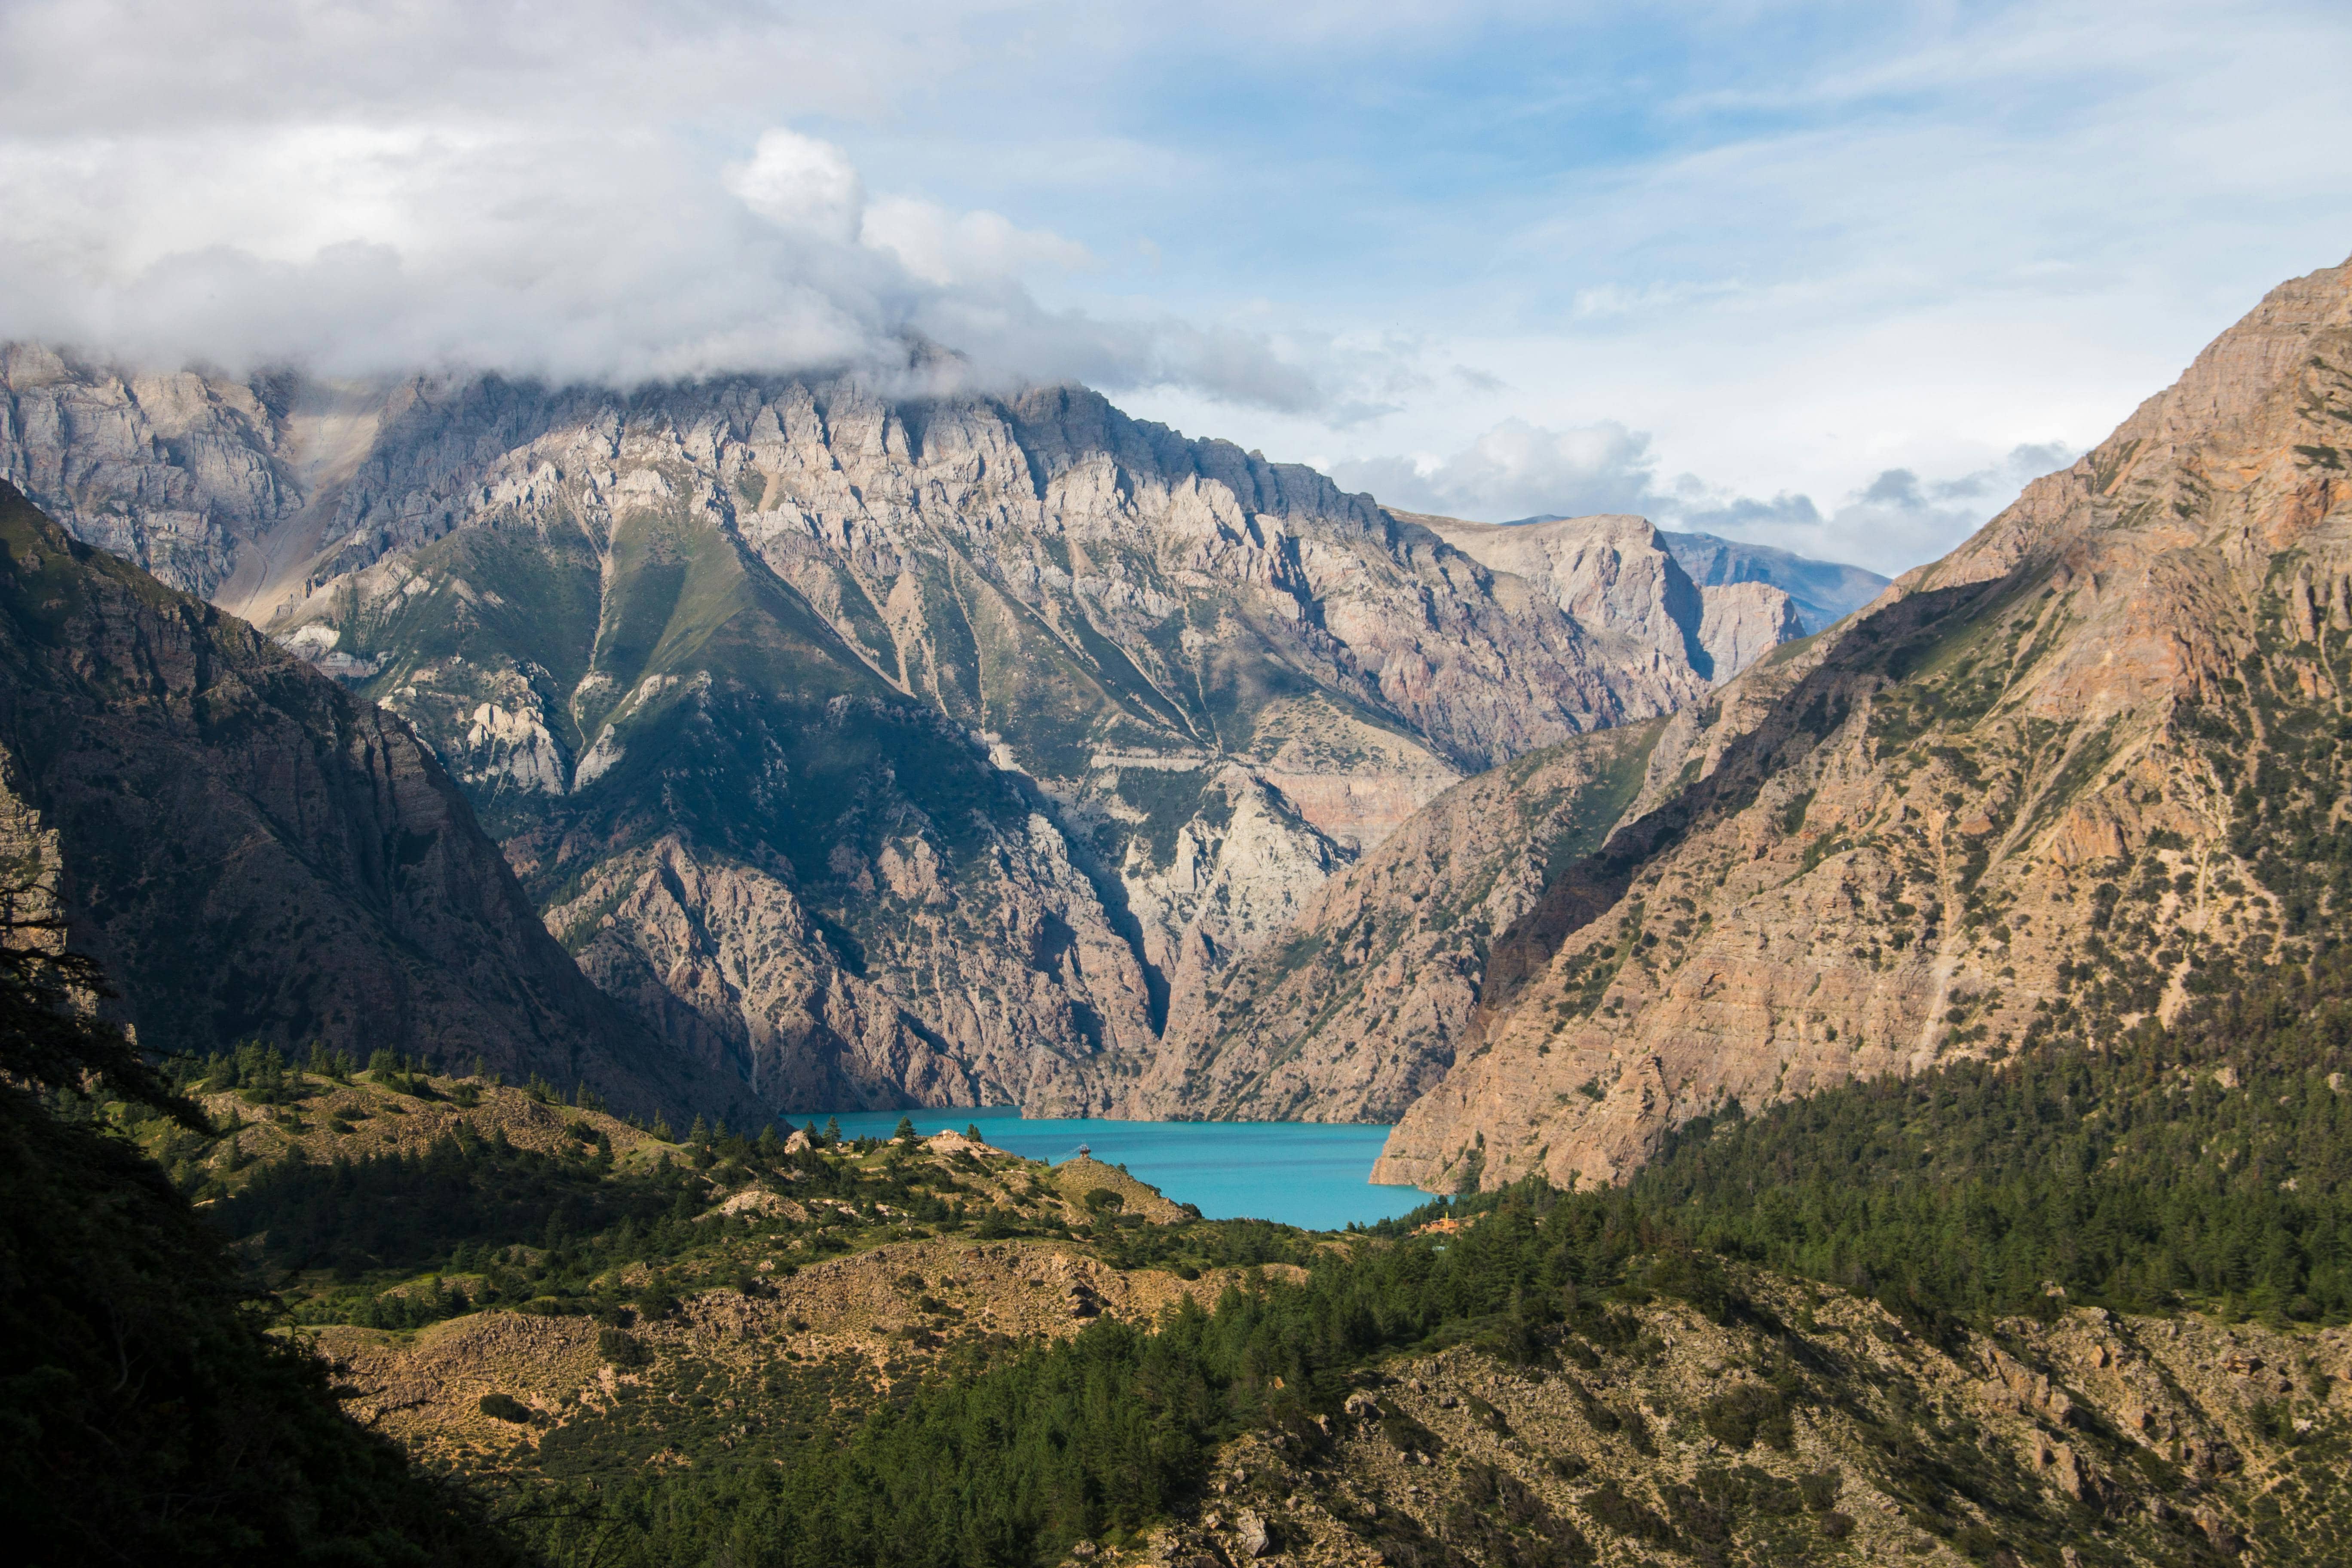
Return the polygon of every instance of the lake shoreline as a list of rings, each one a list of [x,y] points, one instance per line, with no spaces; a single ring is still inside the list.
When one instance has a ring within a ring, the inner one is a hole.
[[[1177,1202],[1192,1204],[1211,1219],[1255,1218],[1325,1231],[1400,1216],[1431,1201],[1434,1195],[1413,1187],[1375,1184],[1368,1179],[1391,1127],[1372,1123],[1142,1121],[1092,1118],[1026,1119],[1013,1107],[941,1107],[878,1110],[794,1112],[784,1119],[795,1127],[836,1121],[844,1137],[887,1137],[904,1117],[923,1135],[978,1126],[985,1142],[1007,1152],[1058,1164],[1086,1148],[1095,1159],[1121,1167]]]

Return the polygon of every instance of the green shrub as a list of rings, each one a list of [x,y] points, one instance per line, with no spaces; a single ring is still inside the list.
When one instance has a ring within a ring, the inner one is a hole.
[[[1786,1450],[1793,1441],[1793,1427],[1784,1399],[1777,1391],[1757,1384],[1744,1383],[1706,1401],[1700,1408],[1700,1423],[1708,1435],[1735,1451],[1745,1451],[1760,1438],[1773,1448]]]
[[[1580,1504],[1597,1521],[1620,1535],[1663,1543],[1673,1540],[1675,1534],[1664,1518],[1646,1505],[1626,1495],[1617,1482],[1610,1479],[1580,1499]]]

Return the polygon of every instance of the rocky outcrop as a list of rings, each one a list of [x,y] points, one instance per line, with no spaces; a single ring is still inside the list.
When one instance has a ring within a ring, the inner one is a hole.
[[[2335,736],[2352,715],[2352,487],[2343,477],[2352,394],[2352,271],[2335,268],[2281,287],[2081,463],[2043,479],[1948,559],[1906,576],[1865,616],[1755,669],[1720,694],[1688,780],[1556,879],[1497,949],[1472,1033],[1477,1044],[1396,1129],[1379,1174],[1444,1187],[1475,1168],[1488,1184],[1540,1170],[1556,1181],[1621,1177],[1678,1121],[1736,1099],[1750,1108],[1864,1074],[1918,1071],[1958,1054],[2000,1053],[2053,1032],[2105,1044],[2250,966],[2296,959],[2340,905],[2337,842],[2347,763]]]
[[[14,826],[15,879],[47,887],[68,922],[68,942],[100,963],[122,994],[111,1005],[152,1050],[211,1052],[257,1038],[302,1053],[315,1043],[365,1059],[377,1048],[572,1084],[585,1078],[623,1108],[646,1111],[736,1103],[740,1094],[687,1068],[586,982],[551,939],[454,783],[402,721],[317,673],[244,624],[67,536],[5,485],[0,489],[0,773]]]
[[[239,547],[261,535],[296,507],[292,477],[277,455],[285,433],[283,386],[266,380],[247,384],[184,373],[131,375],[78,365],[38,344],[0,345],[0,479],[38,500],[73,535],[121,555],[188,592],[207,596],[225,582]]]
[[[1661,531],[1659,539],[1702,591],[1755,583],[1779,588],[1790,595],[1802,636],[1818,632],[1872,602],[1885,589],[1891,580],[1858,566],[1817,561],[1778,549],[1701,533]]]
[[[0,479],[18,487],[77,537],[132,561],[167,583],[256,622],[265,621],[302,588],[304,570],[337,516],[341,491],[374,443],[384,417],[413,388],[320,383],[289,374],[266,374],[243,382],[194,372],[137,373],[87,363],[40,344],[0,344]]]
[[[1693,696],[1701,684],[1725,682],[1772,647],[1802,634],[1789,594],[1759,577],[1702,590],[1685,571],[1662,533],[1643,518],[1622,515],[1560,518],[1499,525],[1415,514],[1411,518],[1478,562],[1527,582],[1568,616],[1607,638],[1614,663],[1685,680]]]
[[[1567,742],[1454,786],[1357,863],[1306,894],[1299,918],[1273,942],[1249,952],[1205,987],[1197,1004],[1172,1013],[1164,1043],[1127,1110],[1150,1119],[1391,1121],[1446,1072],[1479,993],[1490,941],[1532,908],[1552,869],[1596,847],[1642,786],[1663,725],[1654,721]]]
[[[725,1066],[776,1104],[1018,1101],[1034,1109],[1103,1110],[1129,1093],[1168,1016],[1187,1014],[1224,967],[1298,914],[1313,889],[1467,772],[1695,700],[1712,679],[1701,597],[1637,519],[1528,531],[1538,552],[1500,566],[1313,473],[1129,420],[1082,391],[892,405],[847,382],[740,381],[634,393],[425,378],[369,389],[124,376],[28,349],[15,354],[0,458],[68,503],[70,522],[269,621],[285,644],[408,718],[465,784],[544,913],[594,977],[701,1063]],[[268,486],[216,497],[177,467],[185,405]],[[1755,617],[1724,645],[1746,654]]]
[[[1780,589],[1766,584],[1748,582],[1702,589],[1702,612],[1698,640],[1709,659],[1711,671],[1718,680],[1727,680],[1773,649],[1805,634],[1792,598]]]

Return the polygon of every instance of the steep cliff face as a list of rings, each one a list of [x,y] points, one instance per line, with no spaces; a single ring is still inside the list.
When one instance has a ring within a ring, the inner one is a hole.
[[[1691,780],[1553,881],[1536,908],[1498,942],[1466,1058],[1405,1116],[1379,1173],[1437,1186],[1542,1170],[1558,1181],[1622,1176],[1673,1123],[1735,1099],[1752,1106],[1863,1074],[1918,1071],[1957,1053],[1996,1054],[2050,1031],[2104,1042],[2256,964],[2296,960],[2352,886],[2343,811],[2352,693],[2352,273],[2339,267],[2284,285],[2078,465],[2041,480],[1951,557],[1908,575],[1871,613],[1733,684]],[[1753,722],[1735,721],[1743,689],[1795,662],[1812,666]]]
[[[1531,909],[1551,870],[1595,848],[1639,788],[1664,722],[1653,721],[1573,740],[1463,782],[1434,800],[1360,860],[1312,891],[1294,924],[1204,987],[1198,1003],[1171,1016],[1165,1044],[1128,1109],[1150,1119],[1392,1121],[1446,1071],[1475,1003],[1490,941]]]
[[[1315,887],[1465,773],[1589,731],[1664,713],[1705,692],[1716,666],[1700,597],[1641,523],[1609,519],[1541,532],[1559,558],[1530,581],[1313,474],[1129,420],[1084,392],[887,405],[846,383],[744,382],[620,395],[478,381],[345,390],[170,381],[275,488],[218,498],[184,473],[148,379],[110,375],[27,349],[13,357],[4,459],[71,501],[73,522],[261,616],[289,646],[409,718],[466,785],[551,925],[590,973],[702,1062],[727,1065],[776,1104],[1016,1101],[1042,1109],[1104,1109],[1127,1098],[1170,1013],[1185,1015],[1224,966],[1298,913]],[[142,495],[186,495],[186,550]],[[1745,652],[1758,637],[1752,616],[1717,642]]]
[[[1686,573],[1664,534],[1640,517],[1604,514],[1496,525],[1432,516],[1412,519],[1492,570],[1517,576],[1578,622],[1598,628],[1617,666],[1649,669],[1670,680],[1687,671],[1706,684],[1726,682],[1770,648],[1803,634],[1791,595],[1759,574],[1701,588]]]
[[[6,485],[0,491],[0,762],[12,884],[67,919],[69,942],[100,961],[123,993],[115,1005],[148,1047],[214,1051],[257,1037],[301,1051],[316,1041],[365,1058],[376,1047],[570,1084],[585,1077],[623,1107],[648,1110],[730,1104],[740,1095],[692,1071],[584,981],[551,938],[453,782],[400,720],[340,689],[245,625],[68,537]]]
[[[1698,639],[1719,679],[1727,680],[1771,650],[1805,634],[1790,596],[1775,587],[1755,582],[1703,589],[1703,612]]]
[[[240,545],[262,535],[294,506],[292,477],[277,454],[286,434],[284,387],[266,380],[246,384],[190,373],[136,375],[76,366],[39,345],[10,344],[0,353],[0,479],[32,495],[76,536],[126,558],[184,590],[205,597],[220,586]]]
[[[1789,596],[1802,635],[1817,633],[1875,599],[1888,585],[1891,579],[1854,565],[1818,561],[1772,547],[1723,539],[1711,534],[1662,531],[1658,538],[1702,591],[1756,583],[1780,589]]]

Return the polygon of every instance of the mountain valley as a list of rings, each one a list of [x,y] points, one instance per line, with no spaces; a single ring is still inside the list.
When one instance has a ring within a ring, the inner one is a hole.
[[[2352,952],[2333,936],[2352,867],[2352,560],[2341,434],[2352,413],[2352,264],[2285,284],[2077,466],[2042,480],[1949,558],[1873,587],[1608,516],[1498,526],[1389,510],[1300,470],[1129,421],[1084,393],[886,404],[847,383],[737,383],[616,395],[479,381],[375,390],[119,377],[12,349],[5,462],[75,530],[0,489],[0,744],[16,942],[0,947],[0,1417],[38,1439],[0,1449],[0,1487],[51,1556],[134,1535],[208,1560],[1062,1568],[1645,1563],[2326,1564],[2352,1518]],[[1405,1218],[1325,1233],[1201,1214],[1087,1153],[1046,1165],[952,1131],[855,1140],[776,1113],[813,1100],[1194,1118],[1394,1121],[1380,1173],[1442,1194]]]

